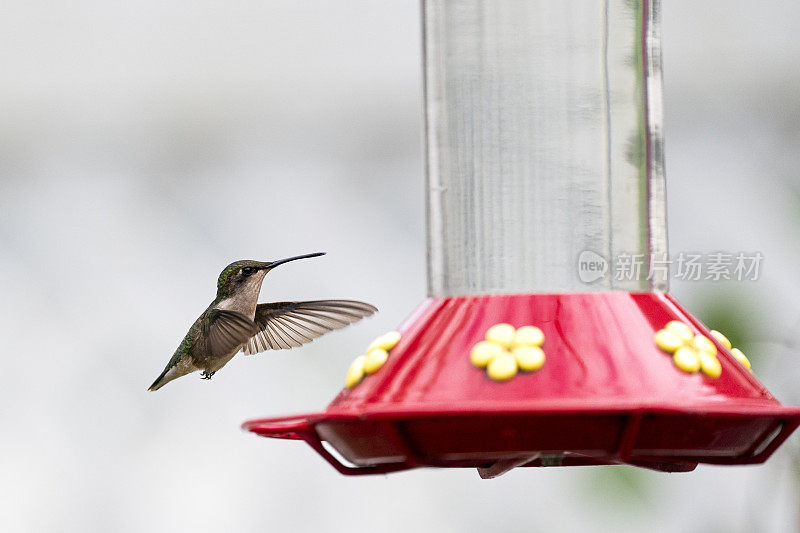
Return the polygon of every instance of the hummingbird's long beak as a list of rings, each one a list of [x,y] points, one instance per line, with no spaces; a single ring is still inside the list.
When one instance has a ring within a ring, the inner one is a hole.
[[[270,270],[275,267],[282,264],[292,261],[300,259],[316,257],[320,256],[325,255],[325,252],[318,252],[316,253],[306,254],[292,257],[275,261],[267,264],[264,268]]]

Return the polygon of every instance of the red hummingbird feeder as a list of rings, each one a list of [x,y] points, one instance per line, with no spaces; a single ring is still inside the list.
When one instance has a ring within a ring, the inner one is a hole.
[[[710,331],[667,294],[667,254],[661,116],[659,5],[656,0],[602,0],[589,12],[557,0],[506,2],[425,0],[424,9],[428,240],[428,298],[399,329],[400,340],[381,367],[342,391],[322,413],[247,421],[242,427],[264,437],[303,440],[344,475],[378,474],[420,467],[477,467],[482,477],[493,477],[515,467],[626,464],[668,472],[691,471],[700,463],[745,464],[764,462],[800,424],[800,408],[781,405],[751,373],[748,362],[721,334]],[[505,340],[489,332],[500,323],[513,336]],[[520,341],[523,325],[539,339]],[[491,355],[482,360],[480,347]]]

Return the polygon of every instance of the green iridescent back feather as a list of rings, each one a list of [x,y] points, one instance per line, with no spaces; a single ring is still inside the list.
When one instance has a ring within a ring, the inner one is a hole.
[[[176,350],[167,365],[164,372],[165,373],[174,366],[184,357],[188,357],[192,356],[198,339],[204,314],[194,322]]]
[[[183,357],[192,357],[197,342],[199,338],[199,334],[204,314],[195,321],[167,364],[163,371],[156,379],[151,386],[151,389],[157,386],[167,373],[171,369],[180,362]]]

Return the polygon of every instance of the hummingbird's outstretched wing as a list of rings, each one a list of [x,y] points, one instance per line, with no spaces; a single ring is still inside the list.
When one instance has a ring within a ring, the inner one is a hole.
[[[222,357],[229,354],[244,343],[259,330],[257,325],[246,316],[240,313],[228,310],[212,309],[203,324],[207,346],[207,352],[213,357]]]
[[[281,302],[258,304],[254,319],[259,331],[247,341],[243,349],[245,354],[250,355],[269,350],[287,349],[300,346],[330,331],[342,328],[376,312],[377,308],[367,303],[349,300],[322,300],[318,301],[292,302]]]

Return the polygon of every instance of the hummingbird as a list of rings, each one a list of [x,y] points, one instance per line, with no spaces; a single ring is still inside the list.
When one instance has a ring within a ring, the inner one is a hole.
[[[257,303],[263,281],[267,273],[279,265],[292,261],[321,256],[325,252],[317,252],[269,262],[242,260],[231,263],[223,269],[218,278],[216,297],[191,327],[163,371],[150,387],[150,391],[158,390],[172,380],[195,371],[202,371],[202,379],[209,379],[240,351],[248,356],[268,350],[289,349],[300,346],[330,331],[342,328],[376,312],[377,308],[364,302],[349,300],[322,300],[289,302]]]

